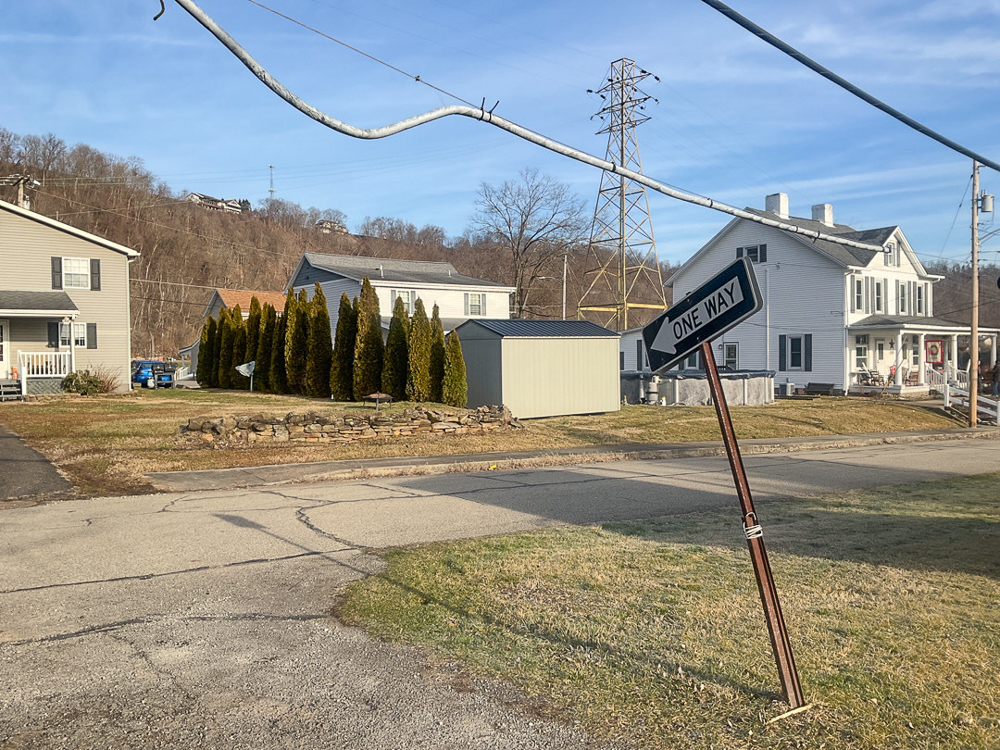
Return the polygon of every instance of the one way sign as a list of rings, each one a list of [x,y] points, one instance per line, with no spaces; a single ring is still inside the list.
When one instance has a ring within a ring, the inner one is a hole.
[[[651,370],[658,371],[668,368],[692,353],[704,342],[712,339],[735,326],[758,311],[763,304],[751,261],[746,257],[739,259],[672,307],[642,330]]]

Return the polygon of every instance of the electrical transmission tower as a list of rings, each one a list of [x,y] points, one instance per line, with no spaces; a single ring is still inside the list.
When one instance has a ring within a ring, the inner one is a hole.
[[[634,183],[617,173],[604,171],[596,205],[588,250],[588,258],[578,316],[585,317],[613,330],[623,330],[649,321],[655,314],[636,315],[630,320],[630,310],[641,310],[662,312],[667,306],[645,187]],[[650,97],[639,88],[639,83],[652,74],[636,67],[634,61],[623,58],[612,63],[605,85],[597,92],[606,104],[597,114],[606,125],[597,134],[608,133],[607,161],[640,174],[642,170],[636,136],[636,127],[650,118],[641,113]]]

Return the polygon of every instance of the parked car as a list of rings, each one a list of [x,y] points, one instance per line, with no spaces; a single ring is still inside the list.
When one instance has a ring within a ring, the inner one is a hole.
[[[175,374],[177,367],[176,363],[153,360],[133,360],[131,382],[139,387],[152,388],[163,387],[170,388],[175,386]]]

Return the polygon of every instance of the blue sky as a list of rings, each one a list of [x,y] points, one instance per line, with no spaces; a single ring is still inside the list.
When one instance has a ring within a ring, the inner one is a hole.
[[[661,80],[646,80],[645,91],[658,99],[638,133],[644,172],[657,180],[737,206],[763,207],[765,194],[787,192],[793,215],[808,216],[815,203],[833,203],[835,220],[861,229],[899,224],[922,259],[968,260],[970,161],[898,123],[799,65],[698,0],[658,0],[619,4],[591,1],[461,3],[456,0],[269,0],[274,8],[464,99],[496,106],[497,114],[567,144],[603,157],[607,137],[597,135],[600,100],[586,90],[600,88],[612,61],[627,56]],[[274,165],[275,196],[309,207],[340,209],[352,230],[370,215],[442,226],[451,237],[466,230],[481,182],[498,184],[530,166],[567,184],[592,209],[601,178],[597,170],[549,153],[489,126],[463,118],[449,118],[382,141],[357,141],[324,128],[274,96],[204,29],[171,0],[159,21],[157,0],[55,0],[0,4],[1,127],[23,135],[53,133],[71,145],[82,142],[117,156],[137,156],[176,192],[194,191],[256,203],[269,195],[269,165]],[[732,0],[730,6],[865,90],[965,146],[1000,162],[1000,0],[929,0]],[[202,0],[199,4],[289,88],[318,108],[353,125],[375,128],[455,100],[244,0]],[[650,193],[650,205],[660,258],[681,263],[726,223],[728,216]],[[1000,192],[1000,175],[983,169],[982,187]],[[999,237],[984,244],[983,260],[998,261]]]

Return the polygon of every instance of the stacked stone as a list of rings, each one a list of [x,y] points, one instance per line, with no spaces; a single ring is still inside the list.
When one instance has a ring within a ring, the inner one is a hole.
[[[422,434],[480,434],[512,425],[514,420],[506,407],[484,406],[470,412],[458,413],[417,407],[395,414],[378,413],[367,415],[326,416],[315,412],[303,413],[290,413],[283,417],[267,417],[260,414],[254,415],[217,417],[205,416],[191,418],[180,429],[181,435],[194,436],[207,444],[224,445],[245,445],[261,443],[343,443],[380,438],[406,437]]]

